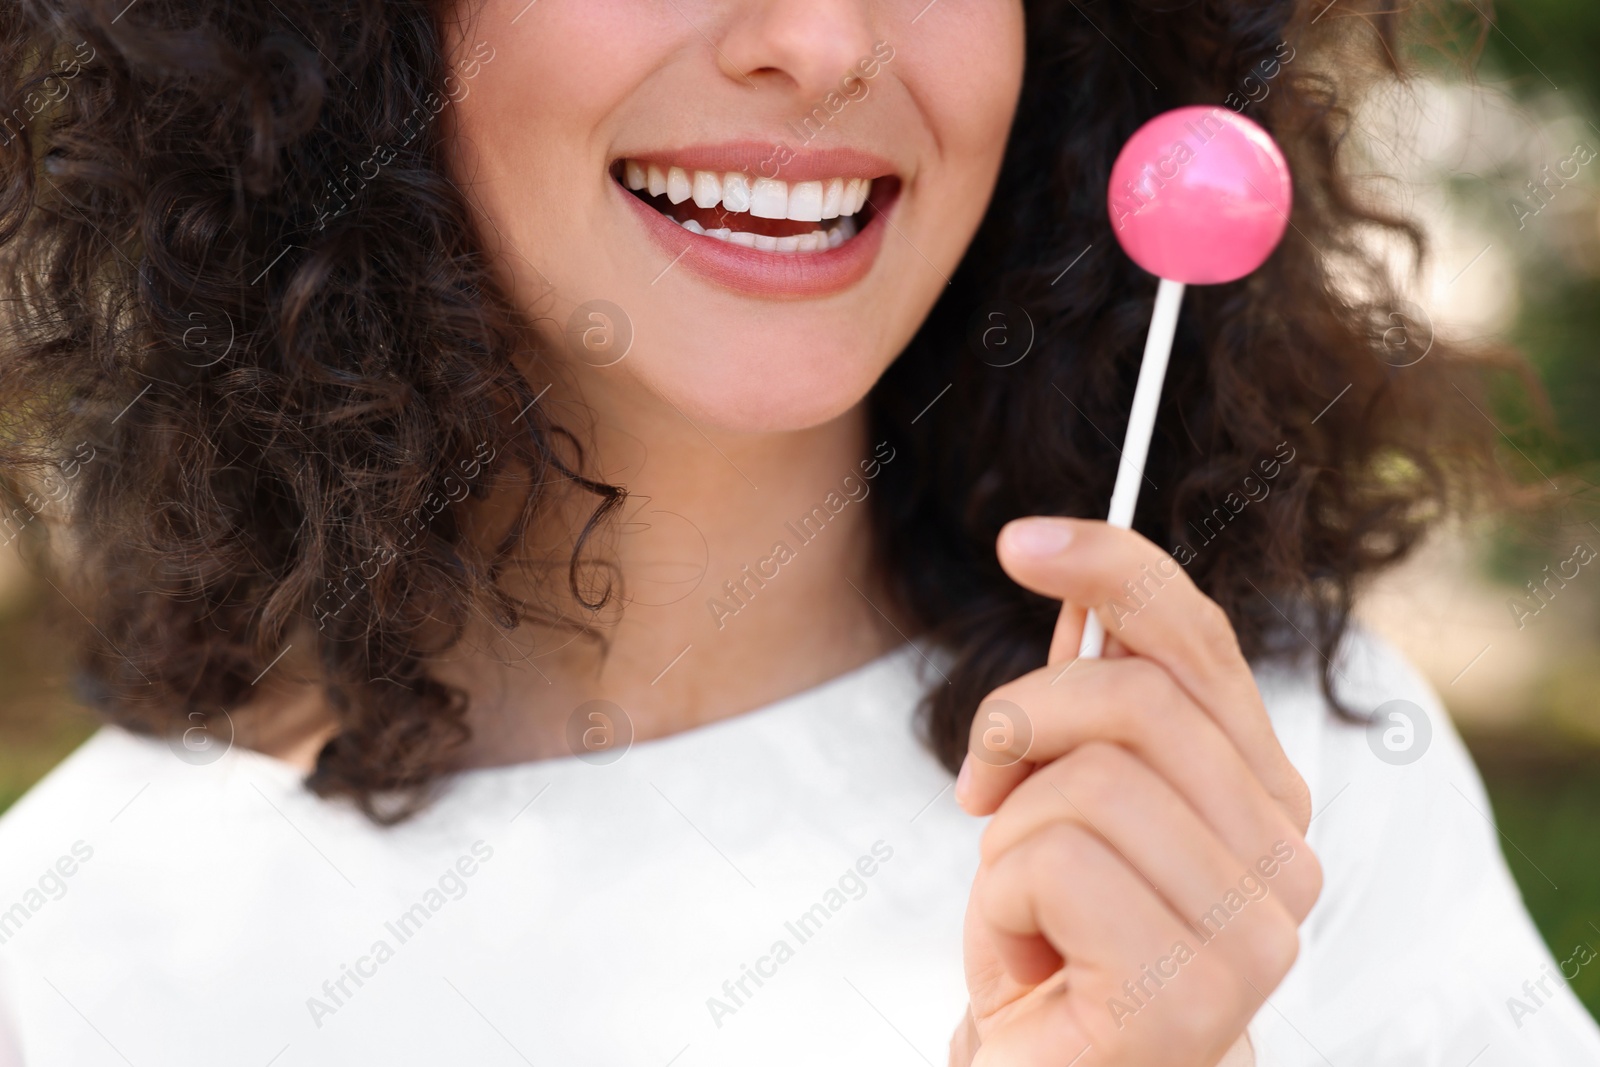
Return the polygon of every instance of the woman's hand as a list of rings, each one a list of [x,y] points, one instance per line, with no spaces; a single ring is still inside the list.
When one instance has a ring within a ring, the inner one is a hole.
[[[1309,790],[1281,749],[1228,619],[1167,554],[1137,534],[1087,520],[1029,519],[1009,524],[999,538],[1000,561],[1012,578],[1031,590],[1064,601],[1046,666],[999,688],[979,707],[956,797],[972,815],[992,814],[965,920],[965,962],[971,1007],[952,1047],[952,1062],[987,1067],[1202,1067],[1251,1061],[1242,1031],[1298,954],[1298,927],[1321,891],[1321,870],[1304,837],[1310,818]],[[1109,635],[1105,659],[1075,660],[1085,613],[1081,605],[1097,605]]]

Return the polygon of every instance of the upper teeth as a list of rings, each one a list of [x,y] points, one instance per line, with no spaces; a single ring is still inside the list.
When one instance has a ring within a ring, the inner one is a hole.
[[[872,179],[846,178],[791,183],[763,177],[752,178],[741,172],[687,171],[681,168],[629,160],[624,162],[624,182],[630,190],[645,190],[652,196],[666,195],[674,205],[692,198],[701,209],[721,206],[730,213],[748,212],[759,218],[815,221],[856,215],[864,208],[871,190]]]

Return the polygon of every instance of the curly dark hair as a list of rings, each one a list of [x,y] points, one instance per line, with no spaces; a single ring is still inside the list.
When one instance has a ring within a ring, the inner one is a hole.
[[[411,811],[455,765],[467,734],[465,695],[428,677],[426,659],[458,642],[476,613],[505,627],[561,611],[504,593],[499,580],[554,484],[579,485],[596,503],[565,573],[569,596],[594,609],[619,593],[584,564],[586,538],[617,510],[624,491],[587,476],[581,442],[537,407],[521,353],[539,350],[530,323],[492,279],[461,191],[447,178],[438,112],[463,76],[447,68],[437,12],[424,0],[139,0],[14,0],[0,27],[0,288],[4,296],[0,447],[12,509],[6,534],[41,515],[60,519],[81,628],[84,699],[130,729],[166,733],[247,701],[253,681],[292,643],[308,649],[339,732],[323,747],[308,785],[387,820]],[[1325,652],[1343,633],[1359,580],[1403,556],[1438,516],[1470,499],[1490,468],[1493,431],[1455,395],[1481,396],[1483,361],[1435,340],[1426,359],[1395,358],[1392,290],[1362,231],[1420,234],[1358,198],[1340,167],[1360,71],[1391,69],[1403,23],[1393,2],[1350,3],[1318,20],[1326,0],[1029,1],[1026,81],[996,200],[950,288],[869,399],[874,431],[911,458],[887,471],[873,497],[876,550],[904,607],[955,660],[925,709],[929,743],[953,770],[982,695],[1042,662],[1057,606],[1012,584],[994,561],[994,538],[1005,521],[1027,514],[1103,515],[1156,283],[1115,249],[1103,199],[1110,164],[1126,136],[1158,111],[1198,102],[1249,110],[1283,145],[1295,170],[1294,228],[1267,268],[1240,282],[1191,292],[1183,314],[1136,527],[1174,552],[1200,586],[1227,610],[1250,657],[1288,654],[1278,609],[1306,611],[1306,631]],[[1001,367],[971,337],[1001,307],[1036,336],[1022,361]],[[522,501],[511,527],[486,534],[467,521],[473,501],[510,490]],[[1196,548],[1193,529],[1219,527],[1220,544]]]

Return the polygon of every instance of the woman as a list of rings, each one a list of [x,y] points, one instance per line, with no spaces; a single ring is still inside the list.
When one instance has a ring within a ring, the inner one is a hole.
[[[1493,442],[1453,390],[1478,387],[1450,351],[1398,371],[1383,344],[1386,302],[1335,295],[1332,262],[1377,283],[1358,225],[1402,226],[1359,205],[1336,166],[1347,113],[1329,72],[1382,53],[1394,16],[1281,2],[1105,6],[1007,0],[255,2],[27,0],[3,29],[10,128],[5,160],[6,446],[21,537],[60,522],[55,581],[83,616],[82,693],[112,721],[0,821],[7,922],[0,960],[24,1056],[36,1063],[588,1063],[1573,1064],[1596,1062],[1600,1040],[1528,921],[1499,854],[1481,785],[1434,694],[1391,650],[1345,624],[1360,580],[1406,554],[1436,513],[1469,497]],[[1117,252],[1103,216],[1106,175],[1120,142],[1151,114],[1192,101],[1246,108],[1285,143],[1299,181],[1292,237],[1256,277],[1191,296],[1133,534],[1100,524],[1154,283]],[[1088,607],[1113,635],[1108,659],[1072,659]],[[1372,713],[1432,742],[1368,745]]]

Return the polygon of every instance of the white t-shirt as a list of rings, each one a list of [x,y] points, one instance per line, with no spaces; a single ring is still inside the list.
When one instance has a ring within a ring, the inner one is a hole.
[[[681,1067],[708,1065],[942,1065],[965,1004],[960,929],[982,824],[956,808],[949,776],[913,738],[912,709],[933,675],[919,647],[910,644],[858,670],[759,710],[632,748],[607,766],[570,758],[464,772],[421,817],[391,830],[308,793],[288,764],[241,749],[201,767],[181,761],[166,743],[103,728],[0,820],[0,979],[27,1064],[43,1067],[173,1067],[438,1064]],[[1507,874],[1479,778],[1430,688],[1385,645],[1361,636],[1340,662],[1356,707],[1402,698],[1421,706],[1432,732],[1423,757],[1405,766],[1378,758],[1365,731],[1330,714],[1309,671],[1267,668],[1257,674],[1277,731],[1316,799],[1310,840],[1326,871],[1326,889],[1303,929],[1301,957],[1250,1027],[1260,1067],[1575,1067],[1600,1064],[1600,1032],[1559,977]]]

